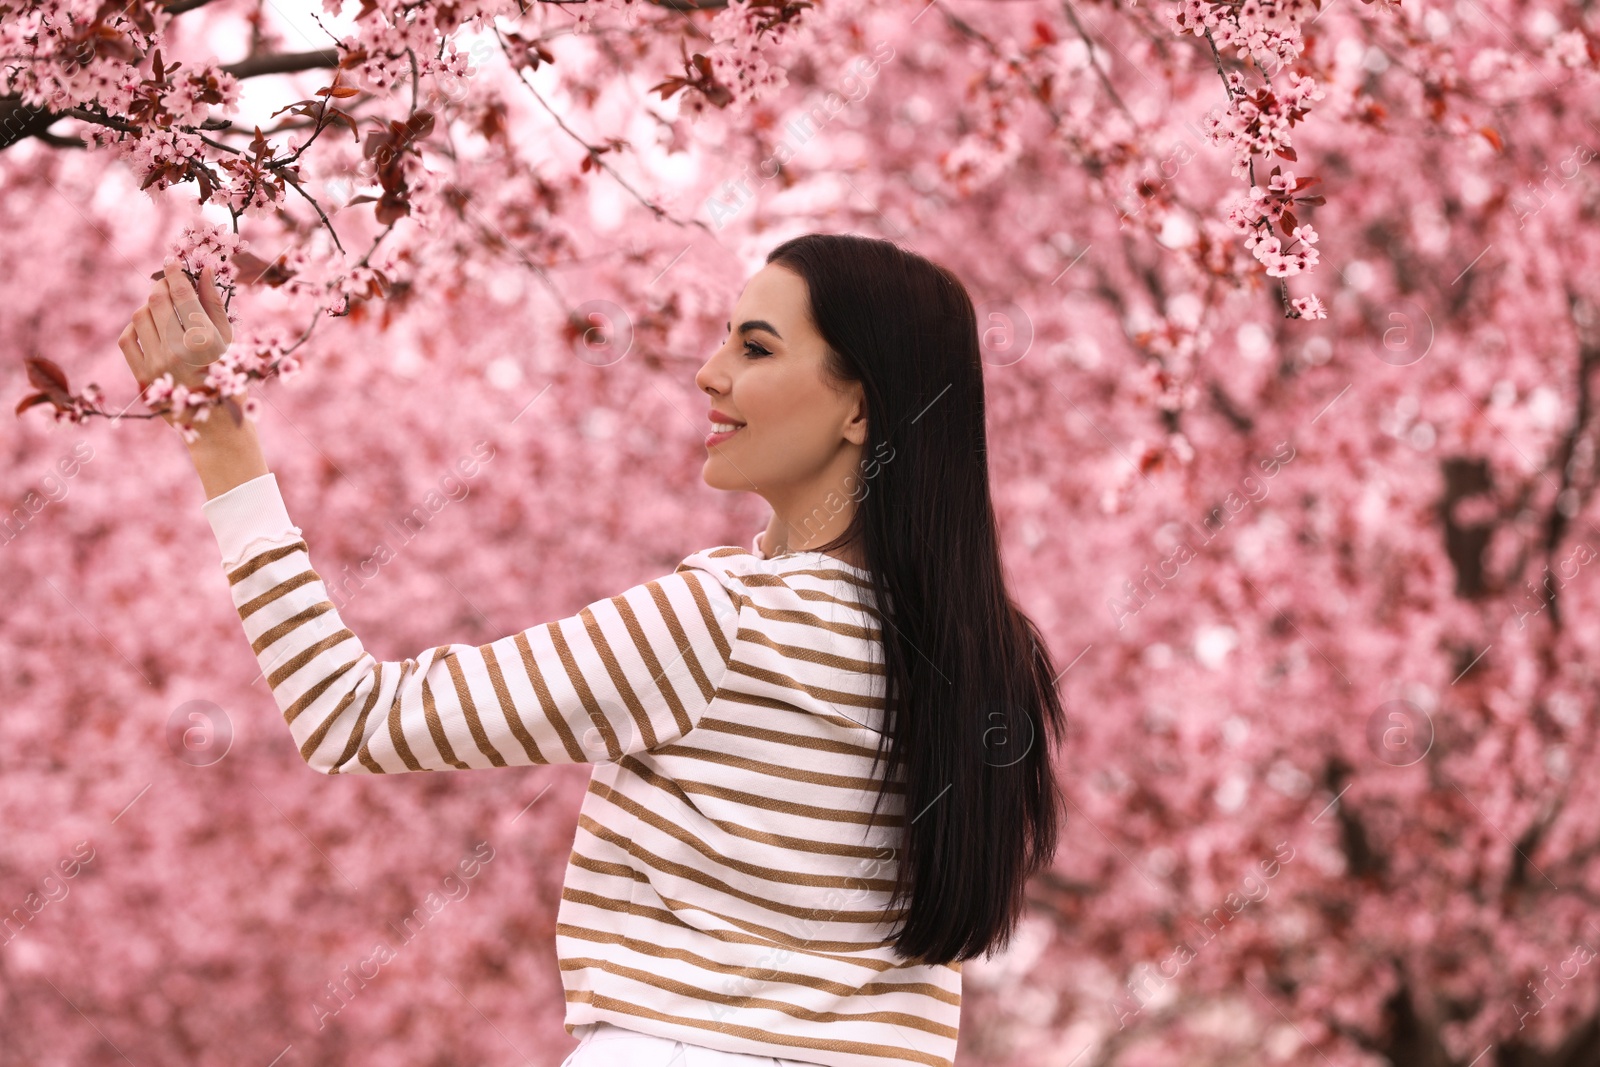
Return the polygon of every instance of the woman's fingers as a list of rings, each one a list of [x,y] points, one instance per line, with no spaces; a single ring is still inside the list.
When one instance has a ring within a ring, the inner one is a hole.
[[[191,363],[209,362],[212,334],[219,334],[189,280],[175,260],[166,265],[166,286],[168,298],[174,312],[176,324],[180,327],[179,349]]]
[[[232,344],[232,329],[220,294],[216,287],[214,271],[208,266],[202,269],[199,299],[225,344]]]
[[[168,370],[164,344],[148,304],[135,311],[131,324],[138,347],[142,350],[142,365],[149,376],[146,381],[152,380]]]
[[[153,282],[149,305],[158,331],[173,358],[196,368],[205,366],[222,354],[228,344],[203,307],[193,287],[175,261],[167,265],[165,277]]]
[[[119,336],[117,343],[124,356],[133,375],[140,386],[141,393],[156,376],[151,374],[144,353],[137,340],[134,324],[130,321]]]
[[[201,272],[199,291],[183,272],[177,260],[167,263],[162,274],[152,279],[148,302],[136,310],[117,342],[143,394],[156,380],[169,375],[174,384],[203,389],[206,367],[226,351],[232,341],[232,331],[210,267]],[[162,412],[162,417],[172,422],[171,412]]]
[[[177,319],[165,280],[154,281],[145,307],[157,332],[162,354],[167,357],[182,351],[182,328]]]

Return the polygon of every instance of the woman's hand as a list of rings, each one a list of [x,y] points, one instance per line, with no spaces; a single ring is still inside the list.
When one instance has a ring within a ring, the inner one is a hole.
[[[170,374],[175,388],[183,385],[185,393],[203,387],[209,365],[223,355],[234,336],[209,266],[203,269],[199,294],[175,259],[166,260],[164,277],[154,280],[148,302],[137,310],[117,342],[143,392],[160,377]],[[170,424],[175,424],[182,405],[169,402],[160,415]]]

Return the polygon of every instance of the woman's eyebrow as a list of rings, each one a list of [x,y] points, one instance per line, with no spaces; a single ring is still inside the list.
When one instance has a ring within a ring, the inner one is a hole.
[[[769,333],[781,340],[783,336],[770,323],[764,320],[752,320],[742,323],[739,332],[743,335],[755,330],[761,330]],[[731,331],[731,321],[724,325]]]

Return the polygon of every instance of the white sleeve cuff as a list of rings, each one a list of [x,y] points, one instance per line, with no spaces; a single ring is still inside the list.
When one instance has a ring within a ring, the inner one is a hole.
[[[752,550],[757,557],[766,560],[767,556],[762,546],[762,540],[765,529],[758,530],[752,542]]]
[[[257,542],[284,544],[299,537],[302,531],[291,522],[273,472],[269,472],[245,482],[205,502],[201,509],[211,525],[218,543],[224,569],[230,571],[242,563]]]

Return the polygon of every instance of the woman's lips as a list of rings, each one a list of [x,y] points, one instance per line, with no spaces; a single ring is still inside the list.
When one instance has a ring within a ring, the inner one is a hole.
[[[704,440],[704,444],[708,448],[721,443],[729,439],[735,434],[745,427],[741,425],[731,431],[721,432],[714,431],[708,434]]]

